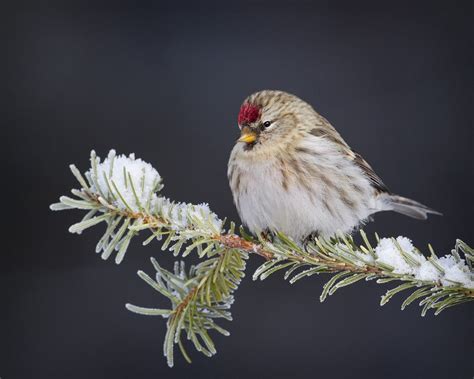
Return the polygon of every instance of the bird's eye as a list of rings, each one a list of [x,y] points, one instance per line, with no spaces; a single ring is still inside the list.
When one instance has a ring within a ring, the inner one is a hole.
[[[265,128],[269,128],[267,127],[271,126],[272,122],[271,121],[267,121],[263,123],[263,125]]]

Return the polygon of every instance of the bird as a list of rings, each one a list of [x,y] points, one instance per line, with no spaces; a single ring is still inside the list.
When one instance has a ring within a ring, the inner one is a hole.
[[[350,147],[332,125],[309,104],[293,94],[276,90],[262,90],[247,97],[241,105],[237,120],[241,133],[230,155],[227,174],[234,202],[242,222],[253,234],[270,235],[280,232],[298,242],[303,242],[312,237],[330,238],[339,234],[351,234],[372,219],[372,214],[383,211],[394,211],[413,218],[423,220],[430,214],[442,214],[416,201],[392,193],[362,156]]]

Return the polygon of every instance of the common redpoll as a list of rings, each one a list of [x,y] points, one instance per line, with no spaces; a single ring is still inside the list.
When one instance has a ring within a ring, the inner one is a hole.
[[[417,219],[426,219],[429,213],[435,214],[439,213],[413,200],[392,194],[366,161],[357,153],[350,148],[329,122],[304,101],[293,95],[280,91],[265,90],[251,95],[242,103],[238,117],[238,123],[241,135],[231,153],[228,165],[228,178],[238,212],[243,223],[254,233],[279,231],[299,242],[312,235],[331,236],[337,233],[349,233],[364,223],[376,212],[392,210]]]

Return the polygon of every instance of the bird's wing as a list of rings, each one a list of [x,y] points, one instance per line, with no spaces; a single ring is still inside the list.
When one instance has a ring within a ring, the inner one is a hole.
[[[311,129],[309,133],[316,137],[325,138],[338,146],[342,153],[345,153],[365,174],[374,188],[379,192],[385,192],[390,193],[388,188],[367,162],[363,159],[361,155],[354,151],[349,146],[329,122],[325,118],[320,115],[318,115],[321,124],[316,127]]]
[[[379,192],[390,192],[387,186],[383,182],[381,178],[376,174],[372,168],[362,157],[362,156],[353,150],[350,150],[349,155],[350,159],[359,167],[360,167],[370,181],[371,185]]]

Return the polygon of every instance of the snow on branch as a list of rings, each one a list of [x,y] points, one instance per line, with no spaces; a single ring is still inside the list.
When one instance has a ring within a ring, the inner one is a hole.
[[[140,314],[167,318],[167,332],[164,343],[164,351],[169,367],[174,364],[174,345],[178,346],[185,359],[190,362],[190,358],[184,346],[183,339],[189,340],[196,350],[208,356],[215,354],[216,350],[209,331],[213,330],[228,336],[227,331],[215,322],[219,319],[231,320],[230,307],[234,300],[234,293],[244,275],[245,262],[249,254],[261,256],[265,261],[254,273],[253,278],[262,280],[279,271],[285,271],[284,277],[292,283],[315,274],[332,274],[324,286],[320,299],[324,300],[341,288],[362,280],[374,280],[378,283],[399,282],[397,286],[389,290],[382,297],[381,306],[402,290],[410,292],[402,304],[402,309],[418,299],[424,316],[430,308],[437,314],[449,307],[474,300],[474,250],[459,239],[450,254],[438,258],[429,245],[430,255],[426,257],[405,237],[377,239],[374,247],[362,230],[360,245],[355,242],[352,236],[342,235],[330,239],[316,238],[302,246],[281,233],[277,233],[271,238],[249,236],[241,226],[237,233],[234,222],[225,230],[225,223],[203,203],[196,205],[171,201],[159,193],[163,187],[161,176],[151,165],[133,156],[117,155],[113,149],[103,161],[91,151],[91,166],[84,176],[73,164],[69,167],[81,186],[71,191],[74,197],[62,196],[59,203],[51,204],[51,210],[79,209],[88,211],[82,220],[68,228],[71,233],[81,234],[85,229],[104,223],[105,231],[96,246],[96,251],[105,260],[115,253],[115,263],[121,263],[133,238],[139,234],[147,233],[144,246],[155,240],[162,240],[161,248],[183,258],[194,252],[202,261],[186,270],[184,262],[176,263],[173,271],[166,271],[153,257],[154,279],[140,270],[137,275],[171,302],[167,309],[148,308],[127,304],[127,310]]]

